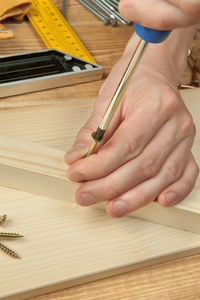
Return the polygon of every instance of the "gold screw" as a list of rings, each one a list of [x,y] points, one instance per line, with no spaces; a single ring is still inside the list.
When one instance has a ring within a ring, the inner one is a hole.
[[[17,253],[12,250],[9,248],[5,246],[1,243],[0,244],[0,249],[5,253],[14,258],[20,258]]]
[[[0,216],[0,225],[3,225],[7,218],[7,215],[2,215],[4,216]]]
[[[1,232],[0,233],[0,239],[14,239],[23,237],[23,236],[17,233]],[[0,244],[0,250],[7,254],[8,255],[14,258],[20,258],[17,253],[12,250],[1,243]],[[0,216],[0,225],[2,225],[5,221],[7,217],[7,215],[2,215],[4,216]]]
[[[8,239],[6,238],[10,239],[11,237],[11,239],[15,238],[19,238],[23,237],[23,236],[17,233],[12,233],[4,232],[0,232],[0,240],[1,238],[6,239],[4,238]]]

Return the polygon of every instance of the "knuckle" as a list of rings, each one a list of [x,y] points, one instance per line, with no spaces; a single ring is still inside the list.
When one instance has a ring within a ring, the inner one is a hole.
[[[164,110],[165,110],[164,112],[168,114],[169,112],[173,112],[176,111],[179,106],[179,99],[175,91],[173,90],[169,87],[165,87],[163,93],[163,97],[164,97],[163,101],[164,105]]]
[[[167,178],[169,182],[173,182],[180,178],[182,170],[181,169],[175,161],[174,163],[172,163],[169,167],[168,165],[167,174]]]
[[[181,129],[185,134],[193,132],[194,128],[193,123],[193,119],[190,113],[189,112],[185,112],[182,117]]]
[[[133,138],[135,139],[131,139],[129,136],[126,140],[126,147],[127,151],[126,151],[127,153],[126,154],[128,158],[133,158],[135,156],[139,155],[141,146],[142,144],[142,136],[138,136],[140,135],[137,136]]]
[[[107,199],[109,200],[114,199],[120,196],[121,193],[116,189],[117,188],[113,186],[110,182],[106,182],[104,186],[104,191]]]
[[[137,190],[137,201],[144,206],[148,204],[149,204],[150,200],[146,193],[145,194],[144,189],[141,189],[141,188]]]
[[[139,170],[145,179],[147,179],[155,176],[157,173],[159,169],[159,167],[157,161],[153,156],[149,155],[143,158],[139,167]]]

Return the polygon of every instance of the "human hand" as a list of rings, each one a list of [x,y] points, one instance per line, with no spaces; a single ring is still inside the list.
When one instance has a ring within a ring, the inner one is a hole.
[[[156,65],[157,55],[154,62],[151,56],[151,64],[146,62],[150,59],[148,52],[145,60],[139,67],[128,87],[124,97],[116,112],[105,136],[104,142],[97,146],[96,153],[87,158],[83,158],[91,144],[91,133],[96,130],[130,58],[131,52],[128,50],[114,67],[101,90],[92,115],[86,124],[80,131],[75,141],[75,145],[66,156],[66,160],[70,166],[68,170],[68,176],[72,181],[83,182],[77,191],[76,198],[79,204],[85,206],[108,200],[107,205],[107,212],[113,217],[121,217],[148,204],[157,198],[158,202],[164,206],[174,205],[184,199],[191,192],[198,175],[198,168],[191,152],[195,132],[195,128],[191,117],[176,87],[176,81],[170,73],[171,67],[162,68]],[[165,61],[166,66],[172,65]]]
[[[144,26],[156,29],[165,30],[188,26],[200,23],[200,0],[193,0],[195,1],[187,0],[145,0],[141,1],[135,0],[121,0],[119,4],[119,10],[122,16],[132,21],[137,22]]]

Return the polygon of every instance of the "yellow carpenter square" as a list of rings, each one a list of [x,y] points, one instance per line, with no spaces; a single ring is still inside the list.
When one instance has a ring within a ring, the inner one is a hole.
[[[51,0],[32,0],[32,6],[28,12],[27,15],[32,24],[38,33],[45,43],[48,48],[55,48],[91,62],[95,62],[95,61],[76,34],[68,23],[54,4]]]

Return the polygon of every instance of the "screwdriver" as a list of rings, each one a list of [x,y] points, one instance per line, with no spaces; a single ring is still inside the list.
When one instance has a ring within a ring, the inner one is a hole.
[[[137,23],[134,23],[134,28],[136,33],[140,38],[136,48],[126,69],[109,104],[107,108],[100,124],[97,129],[92,135],[93,141],[86,155],[87,158],[92,154],[97,143],[102,142],[106,131],[121,100],[124,94],[129,82],[133,75],[149,43],[160,43],[164,41],[170,34],[171,30],[157,30],[148,28],[141,25]]]

